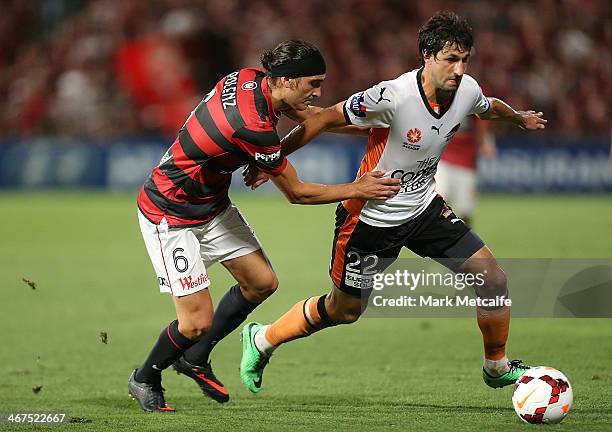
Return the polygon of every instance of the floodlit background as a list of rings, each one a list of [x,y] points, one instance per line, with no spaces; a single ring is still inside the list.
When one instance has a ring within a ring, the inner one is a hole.
[[[542,110],[549,122],[545,133],[526,134],[515,128],[496,124],[494,128],[500,150],[498,160],[484,160],[480,171],[483,190],[508,191],[612,191],[612,171],[609,163],[612,108],[612,7],[608,1],[417,1],[280,1],[96,0],[14,1],[0,3],[0,94],[4,102],[0,107],[0,186],[84,186],[136,189],[199,100],[217,81],[232,70],[247,66],[259,66],[259,54],[287,38],[303,38],[316,44],[328,60],[328,73],[319,105],[328,106],[378,82],[420,66],[416,46],[416,34],[420,25],[438,9],[452,9],[469,18],[475,30],[475,49],[468,72],[477,78],[487,93],[504,99],[516,108]],[[301,159],[301,175],[308,179],[329,182],[351,181],[362,153],[354,145],[337,153],[342,137],[322,138],[333,149],[321,152],[307,151]],[[338,166],[328,162],[322,170],[319,161],[340,156]],[[289,121],[279,126],[281,134],[289,130]]]
[[[137,226],[135,200],[139,187],[175,136],[190,111],[220,78],[239,67],[259,66],[259,53],[287,38],[301,38],[317,44],[327,60],[328,70],[320,105],[328,106],[383,80],[420,66],[416,49],[417,28],[439,9],[450,9],[469,18],[475,30],[475,50],[468,70],[491,96],[501,97],[518,109],[542,110],[549,122],[545,131],[530,133],[494,123],[498,157],[479,161],[479,177],[482,194],[475,216],[474,228],[498,256],[520,258],[612,258],[612,165],[610,157],[612,107],[612,3],[604,0],[478,1],[287,0],[219,1],[155,0],[8,0],[0,2],[0,264],[3,276],[0,301],[0,410],[69,411],[72,430],[375,430],[524,430],[511,408],[511,390],[491,391],[480,381],[481,341],[474,319],[364,319],[353,326],[338,327],[279,349],[266,372],[265,390],[255,398],[243,389],[238,379],[239,343],[233,333],[212,354],[217,375],[229,388],[233,401],[223,407],[202,398],[194,384],[167,372],[164,377],[168,400],[181,411],[170,417],[144,416],[126,395],[128,373],[141,362],[163,325],[174,317],[169,297],[157,293],[156,281]],[[268,323],[298,300],[329,290],[328,265],[335,206],[290,206],[272,186],[248,193],[236,177],[230,194],[259,235],[280,279],[280,290],[253,314],[253,319]],[[604,431],[612,422],[611,391],[612,327],[609,320],[514,319],[509,345],[511,355],[532,364],[547,364],[563,370],[575,386],[575,408],[560,427],[566,430]],[[332,183],[352,181],[363,153],[364,139],[326,134],[291,157],[303,179]],[[212,296],[216,301],[233,282],[221,265],[212,267]],[[278,133],[289,131],[291,123],[283,120]],[[100,332],[108,333],[107,345],[101,342]]]

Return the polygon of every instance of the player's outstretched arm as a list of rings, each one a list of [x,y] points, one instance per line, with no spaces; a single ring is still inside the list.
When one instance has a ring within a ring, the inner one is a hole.
[[[282,111],[286,116],[296,122],[301,123],[324,110],[325,108],[314,106],[309,106],[307,109],[302,111],[292,110]],[[356,135],[367,136],[370,132],[370,128],[365,128],[352,125],[347,125],[345,126],[336,127],[326,130],[329,132],[341,134]]]
[[[316,114],[311,116],[295,128],[281,140],[282,152],[284,156],[289,155],[309,142],[321,133],[333,129],[348,126],[344,116],[343,109],[344,101],[333,106],[323,109]]]
[[[315,114],[310,116],[301,124],[297,126],[284,137],[281,141],[281,151],[284,157],[289,155],[309,142],[324,131],[344,126],[348,128],[343,109],[344,101],[331,107],[319,111]],[[264,173],[253,165],[248,165],[243,171],[244,184],[253,190],[267,182],[270,176]]]
[[[331,203],[353,198],[383,200],[390,198],[399,192],[400,179],[382,178],[385,173],[379,171],[366,173],[352,183],[348,184],[327,185],[312,183],[305,183],[300,180],[294,167],[288,161],[286,168],[279,174],[270,178],[291,203],[309,205]]]
[[[535,130],[544,129],[547,122],[547,120],[542,117],[544,113],[531,110],[525,111],[516,111],[509,105],[500,99],[494,98],[488,98],[490,103],[490,107],[484,114],[478,114],[478,118],[485,120],[500,120],[512,123],[526,130]]]

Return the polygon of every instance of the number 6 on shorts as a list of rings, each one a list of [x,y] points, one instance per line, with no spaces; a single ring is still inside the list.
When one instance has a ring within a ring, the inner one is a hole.
[[[200,244],[194,233],[188,228],[169,228],[165,221],[157,225],[149,221],[139,211],[139,221],[146,247],[157,275],[160,291],[170,293],[175,296],[182,296],[194,293],[208,287],[210,283],[205,267],[200,254]]]

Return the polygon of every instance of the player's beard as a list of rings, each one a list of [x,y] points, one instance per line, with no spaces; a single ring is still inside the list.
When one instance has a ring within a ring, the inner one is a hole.
[[[454,78],[450,77],[445,81],[443,90],[451,92],[457,90],[459,86],[461,81],[461,77]],[[448,84],[450,80],[454,80],[454,84]]]

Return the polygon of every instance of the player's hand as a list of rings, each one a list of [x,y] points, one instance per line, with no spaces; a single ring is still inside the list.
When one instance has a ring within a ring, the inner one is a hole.
[[[383,178],[385,173],[382,171],[374,171],[365,173],[353,183],[356,189],[355,197],[360,199],[385,200],[394,196],[400,191],[400,179],[388,178]]]
[[[269,176],[258,169],[256,166],[250,164],[244,168],[242,173],[244,182],[246,186],[251,188],[251,190],[254,190],[269,180]]]
[[[526,130],[535,130],[544,129],[547,122],[548,121],[541,116],[543,116],[543,112],[536,112],[532,110],[526,111],[518,111],[519,125],[522,128]]]

